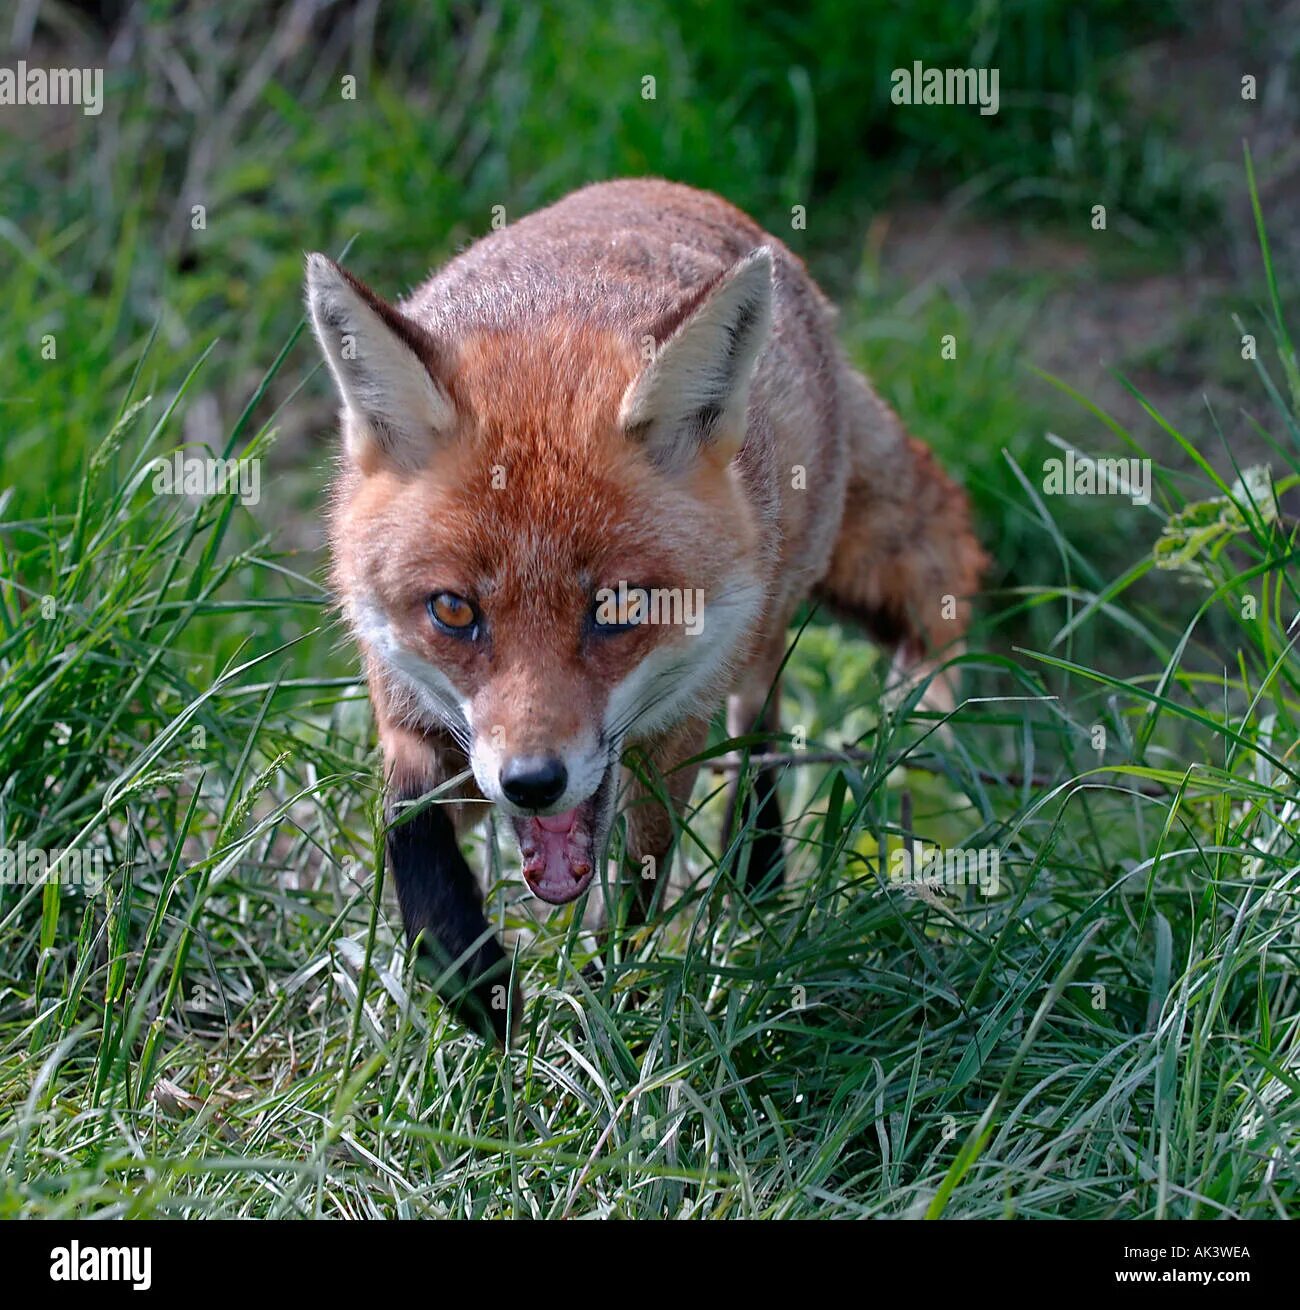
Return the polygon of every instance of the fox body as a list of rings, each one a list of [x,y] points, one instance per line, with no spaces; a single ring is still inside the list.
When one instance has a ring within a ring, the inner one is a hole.
[[[846,360],[834,338],[834,312],[793,253],[721,198],[662,180],[625,180],[592,185],[475,243],[405,299],[391,305],[322,255],[308,256],[310,318],[341,398],[343,448],[330,517],[334,588],[364,657],[385,763],[389,802],[388,859],[408,933],[435,957],[464,1014],[476,1011],[504,1038],[507,965],[455,836],[491,802],[510,817],[520,845],[523,877],[538,898],[560,905],[582,894],[599,869],[620,793],[627,800],[627,867],[664,876],[675,830],[670,810],[687,804],[712,716],[726,697],[731,733],[776,729],[774,687],[794,609],[810,596],[855,619],[895,651],[899,674],[917,671],[961,637],[984,558],[971,532],[966,499]],[[768,845],[751,853],[751,874],[779,860],[779,811],[770,777],[753,792]],[[407,804],[468,771],[452,803]],[[623,752],[636,746],[643,767],[622,772]],[[933,702],[951,695],[941,676],[930,685]],[[699,602],[691,623],[679,598]]]

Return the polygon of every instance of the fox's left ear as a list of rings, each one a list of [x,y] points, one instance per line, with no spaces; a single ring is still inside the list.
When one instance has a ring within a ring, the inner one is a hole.
[[[437,345],[424,330],[323,254],[307,256],[307,300],[314,331],[330,369],[345,410],[344,435],[349,454],[361,460],[376,452],[401,468],[415,469],[425,465],[438,438],[450,431],[456,416],[451,402],[435,375],[440,363]]]
[[[680,307],[654,334],[654,358],[624,394],[619,417],[626,431],[641,440],[652,459],[663,468],[681,469],[704,447],[712,447],[728,458],[737,452],[744,439],[749,387],[757,358],[766,343],[770,327],[773,267],[771,251],[764,246],[751,252]]]

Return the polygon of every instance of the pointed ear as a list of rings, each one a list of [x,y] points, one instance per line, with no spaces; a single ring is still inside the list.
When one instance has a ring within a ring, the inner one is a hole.
[[[629,387],[622,401],[620,419],[627,433],[643,442],[651,458],[662,467],[675,470],[686,466],[703,447],[711,445],[729,458],[743,444],[749,386],[756,361],[768,338],[772,295],[772,255],[764,246],[750,253],[702,288],[670,316],[654,334],[654,358]]]
[[[307,256],[306,288],[309,310],[315,334],[334,379],[344,410],[344,438],[349,455],[363,460],[376,452],[406,470],[423,466],[439,438],[450,432],[456,417],[451,401],[434,375],[440,363],[438,347],[429,334],[332,261],[319,253]]]

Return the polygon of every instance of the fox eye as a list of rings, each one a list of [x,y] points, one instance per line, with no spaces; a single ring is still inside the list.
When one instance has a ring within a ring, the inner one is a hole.
[[[438,592],[428,600],[428,609],[435,626],[454,635],[463,636],[473,635],[478,619],[476,608],[471,602],[462,597],[450,592]]]
[[[645,622],[647,610],[647,597],[644,588],[629,588],[621,584],[618,588],[601,588],[596,591],[589,614],[588,625],[591,631],[602,636],[623,633]]]

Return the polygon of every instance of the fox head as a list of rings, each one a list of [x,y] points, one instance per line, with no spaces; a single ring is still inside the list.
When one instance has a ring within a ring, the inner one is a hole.
[[[535,894],[557,905],[573,899],[590,884],[612,822],[620,756],[623,746],[713,708],[764,607],[758,523],[733,461],[745,439],[748,395],[755,362],[768,337],[772,294],[772,255],[760,248],[685,297],[655,322],[616,327],[568,312],[487,325],[462,324],[452,315],[390,305],[322,254],[307,258],[310,319],[340,396],[343,451],[331,523],[335,587],[356,637],[395,695],[397,711],[416,732],[446,731],[463,746],[481,794],[511,815],[520,842],[524,875]]]

